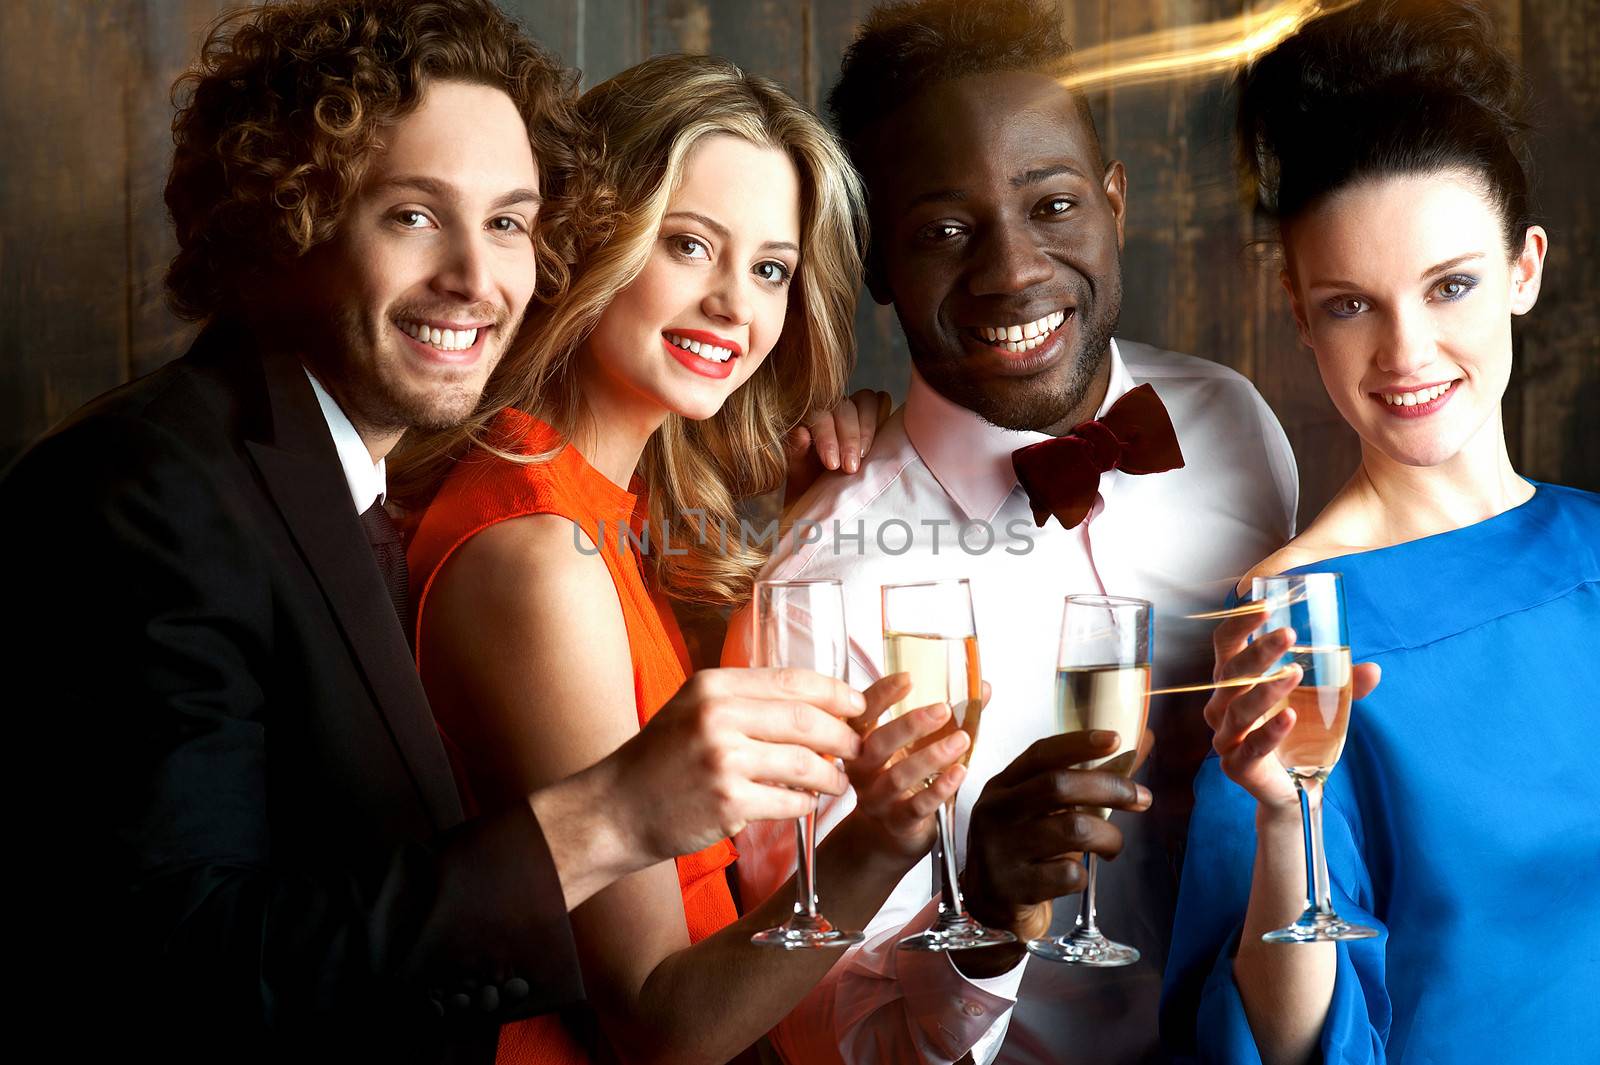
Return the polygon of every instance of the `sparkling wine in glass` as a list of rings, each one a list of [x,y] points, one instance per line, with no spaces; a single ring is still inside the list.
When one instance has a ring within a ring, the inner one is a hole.
[[[962,765],[968,764],[976,742],[981,721],[981,680],[976,636],[958,637],[886,631],[884,635],[886,674],[908,673],[913,685],[907,696],[884,711],[878,723],[883,724],[921,707],[948,701],[952,708],[952,716],[929,743],[936,742],[958,729],[967,732],[970,742],[962,757]]]
[[[980,665],[969,581],[958,579],[882,586],[882,602],[886,673],[910,673],[912,688],[907,697],[885,711],[880,721],[887,721],[920,707],[948,702],[953,716],[940,735],[962,728],[971,740],[964,761],[968,760],[976,743],[982,707]],[[1012,933],[986,928],[966,913],[961,899],[954,844],[954,797],[938,812],[935,857],[941,871],[940,905],[932,928],[899,941],[901,950],[944,951],[971,949],[1016,941]]]
[[[1321,792],[1344,747],[1352,700],[1352,666],[1341,576],[1333,572],[1257,578],[1252,582],[1252,598],[1264,604],[1268,618],[1256,638],[1286,626],[1295,630],[1297,641],[1276,664],[1274,671],[1296,664],[1303,670],[1302,681],[1268,716],[1293,708],[1297,720],[1276,753],[1295,785],[1300,802],[1305,840],[1308,895],[1306,910],[1290,926],[1264,934],[1262,940],[1275,943],[1299,943],[1363,939],[1378,935],[1374,928],[1346,923],[1333,909],[1323,844]],[[1311,804],[1312,791],[1319,801]]]
[[[847,675],[847,641],[842,586],[838,580],[802,580],[798,581],[757,581],[754,594],[755,662],[757,666],[803,668],[843,680]],[[863,940],[863,932],[838,930],[820,911],[815,882],[816,815],[814,811],[797,820],[798,863],[794,911],[784,923],[751,936],[754,944],[790,949],[843,948]]]
[[[1152,627],[1151,604],[1143,600],[1111,596],[1075,595],[1066,597],[1057,665],[1056,700],[1058,730],[1063,733],[1091,730],[1115,730],[1120,740],[1113,753],[1073,766],[1130,776],[1133,771],[1147,720],[1150,691]],[[1064,964],[1110,967],[1132,964],[1141,956],[1135,948],[1106,939],[1097,926],[1096,894],[1098,857],[1091,852],[1087,857],[1087,883],[1073,931],[1063,936],[1030,940],[1026,948],[1035,955]],[[1109,808],[1092,808],[1101,818],[1110,818]]]

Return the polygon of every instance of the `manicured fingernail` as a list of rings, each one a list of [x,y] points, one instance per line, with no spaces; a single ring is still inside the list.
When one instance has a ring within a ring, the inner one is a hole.
[[[1153,795],[1149,789],[1142,785],[1136,785],[1136,795],[1138,803],[1142,806],[1150,806],[1153,802]]]
[[[854,689],[850,689],[850,702],[857,712],[865,711],[867,704],[864,694]]]
[[[839,455],[836,449],[832,447],[827,447],[823,453],[823,459],[825,466],[830,469],[837,469],[839,464]]]
[[[847,472],[853,473],[857,471],[858,465],[858,459],[857,452],[853,449],[847,449],[844,453],[844,466]]]
[[[1104,746],[1113,745],[1119,740],[1119,735],[1116,731],[1108,730],[1092,730],[1089,736],[1090,741],[1097,746]]]

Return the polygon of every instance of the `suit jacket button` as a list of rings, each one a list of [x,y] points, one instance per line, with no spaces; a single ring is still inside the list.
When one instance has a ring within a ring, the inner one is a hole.
[[[458,992],[449,996],[448,1003],[449,1007],[452,1011],[457,1012],[467,1009],[471,1004],[471,998],[464,992]]]
[[[439,990],[429,991],[428,1001],[431,1008],[436,1015],[442,1018],[445,1013],[445,1008],[442,999],[442,994]]]
[[[527,997],[530,990],[527,981],[519,977],[514,977],[504,982],[503,991],[505,998],[509,1001],[519,1001]]]
[[[477,991],[477,1005],[479,1010],[485,1013],[492,1013],[498,1010],[500,1003],[500,991],[493,983],[484,985]]]

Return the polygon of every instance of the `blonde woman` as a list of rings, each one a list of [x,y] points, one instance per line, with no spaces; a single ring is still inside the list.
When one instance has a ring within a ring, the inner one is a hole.
[[[849,364],[862,218],[861,192],[844,156],[817,120],[774,85],[715,58],[656,57],[589,91],[579,108],[605,146],[600,168],[610,199],[599,235],[579,244],[578,264],[565,294],[529,318],[526,349],[508,357],[488,386],[484,408],[466,428],[414,450],[408,480],[427,482],[433,469],[450,470],[419,523],[409,556],[418,600],[417,653],[425,684],[473,802],[493,807],[591,765],[628,740],[670,697],[702,701],[705,729],[741,728],[760,739],[761,713],[790,715],[795,678],[775,671],[707,670],[685,683],[687,656],[666,600],[729,604],[746,598],[763,552],[720,527],[737,528],[736,501],[778,487],[785,474],[784,435],[839,397]],[[736,855],[728,839],[706,840],[706,850],[621,880],[572,913],[590,1005],[581,1015],[524,1022],[501,1033],[500,1061],[580,1062],[616,1055],[628,1060],[722,1062],[741,1054],[798,1003],[838,956],[832,951],[789,953],[752,946],[751,933],[781,922],[793,895],[783,889],[739,919],[724,874]],[[832,919],[862,925],[926,850],[937,806],[959,786],[965,738],[959,732],[887,765],[899,749],[933,734],[949,714],[943,706],[915,713],[867,737],[849,771],[863,802],[854,820],[828,838],[817,859]],[[892,678],[866,692],[866,721],[904,692]]]

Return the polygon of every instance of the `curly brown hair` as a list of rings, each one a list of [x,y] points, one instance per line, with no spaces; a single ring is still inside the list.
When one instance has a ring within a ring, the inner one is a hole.
[[[173,90],[175,155],[165,194],[180,248],[165,277],[170,303],[181,317],[205,320],[236,309],[254,280],[334,236],[387,127],[417,108],[429,80],[456,80],[499,88],[511,98],[526,123],[540,173],[543,204],[534,241],[541,297],[548,299],[566,288],[579,239],[574,227],[584,214],[588,175],[596,173],[594,145],[573,110],[577,77],[523,33],[491,0],[315,0],[272,3],[225,14],[211,27],[196,66],[179,78]]]

